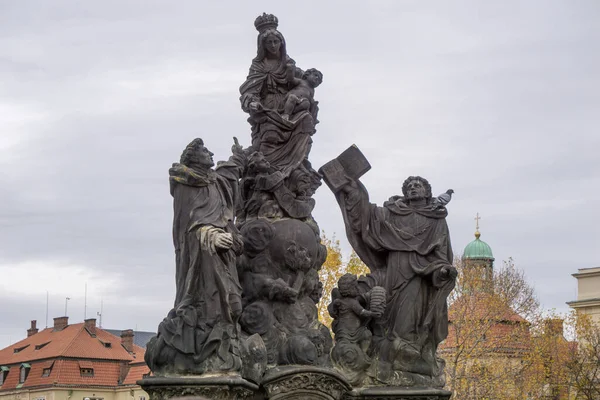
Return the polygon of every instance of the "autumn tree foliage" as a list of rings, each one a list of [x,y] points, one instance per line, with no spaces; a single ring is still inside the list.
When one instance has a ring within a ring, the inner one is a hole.
[[[570,355],[575,343],[566,339],[564,333],[565,316],[549,313],[544,313],[544,318],[532,328],[532,339],[529,352],[524,359],[527,363],[526,378],[529,384],[528,393],[531,398],[548,399],[571,399],[573,392],[570,373],[567,366]]]
[[[327,310],[327,307],[331,301],[331,295],[332,291],[337,285],[339,278],[346,273],[351,273],[359,276],[369,273],[369,269],[362,261],[354,251],[352,250],[347,262],[344,259],[339,241],[334,235],[330,238],[323,232],[320,239],[327,249],[327,257],[319,272],[319,278],[323,285],[323,295],[318,305],[319,318],[321,322],[330,328],[332,320]]]
[[[593,321],[590,316],[582,313],[573,312],[570,316],[570,323],[574,327],[577,344],[576,346],[570,346],[566,366],[570,379],[570,385],[575,395],[575,399],[589,400],[600,399],[600,323]]]
[[[540,307],[532,286],[526,281],[523,271],[516,268],[511,259],[501,268],[492,270],[491,266],[480,263],[466,263],[456,258],[455,265],[459,273],[456,287],[449,297],[449,336],[440,347],[440,353],[446,362],[447,388],[452,391],[456,399],[514,399],[527,398],[536,384],[527,379],[530,369],[534,364],[530,357],[532,345],[532,326],[542,320]]]
[[[454,259],[458,274],[456,287],[449,297],[449,337],[440,345],[439,354],[446,362],[447,389],[453,391],[453,399],[465,400],[486,399],[541,399],[556,400],[569,399],[600,400],[600,326],[592,322],[589,317],[574,312],[567,316],[546,312],[541,308],[533,287],[527,282],[524,272],[510,259],[497,269],[483,263],[466,263],[459,259]],[[327,248],[327,258],[319,273],[323,288],[323,295],[318,305],[320,321],[330,328],[332,320],[327,310],[331,294],[341,276],[347,272],[363,276],[370,271],[353,250],[346,259],[335,236],[329,237],[322,233],[322,242]],[[563,332],[566,328],[577,341],[567,340]]]
[[[482,264],[469,264],[459,260],[454,261],[459,273],[456,287],[449,299],[449,336],[440,347],[440,354],[446,361],[447,388],[453,392],[453,398],[462,400],[481,399],[546,399],[550,400],[577,399],[587,400],[600,399],[600,326],[594,324],[588,316],[574,312],[566,316],[542,310],[536,297],[534,289],[527,281],[523,272],[510,259],[498,270]],[[571,332],[576,341],[565,339],[565,330]]]
[[[328,305],[331,301],[331,293],[333,289],[337,284],[338,279],[343,275],[343,259],[339,241],[335,238],[335,234],[330,240],[323,232],[321,238],[322,244],[326,246],[327,250],[327,257],[319,272],[319,278],[323,285],[323,293],[318,306],[319,320],[325,325],[331,328],[332,319],[329,315],[327,308]]]

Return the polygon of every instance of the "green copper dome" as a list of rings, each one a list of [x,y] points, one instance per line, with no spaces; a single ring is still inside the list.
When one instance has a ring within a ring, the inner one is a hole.
[[[480,240],[480,235],[479,231],[476,231],[475,234],[476,239],[468,244],[465,248],[463,254],[463,259],[479,259],[494,260],[493,254],[490,246],[486,243]]]

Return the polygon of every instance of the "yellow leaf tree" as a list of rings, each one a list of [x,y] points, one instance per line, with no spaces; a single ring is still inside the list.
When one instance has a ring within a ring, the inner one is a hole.
[[[339,241],[334,235],[330,240],[323,231],[321,237],[322,243],[327,247],[327,258],[318,274],[323,285],[323,295],[318,305],[319,318],[322,323],[331,328],[332,319],[328,312],[327,307],[331,301],[331,295],[332,291],[337,285],[339,278],[346,273],[351,273],[358,276],[365,275],[370,272],[368,268],[353,250],[347,262],[345,264]]]
[[[349,260],[347,264],[346,272],[359,276],[363,276],[371,272],[370,271],[366,264],[360,259],[354,250],[352,250]]]
[[[577,340],[577,345],[568,347],[570,351],[566,367],[569,373],[571,386],[575,394],[575,399],[594,400],[600,399],[600,324],[592,320],[590,316],[579,312],[573,312],[570,317],[571,322],[575,329],[575,333]]]
[[[528,370],[533,364],[528,358],[532,345],[531,326],[540,319],[541,311],[532,286],[528,284],[522,271],[516,268],[510,259],[503,268],[492,270],[491,265],[469,264],[456,258],[455,265],[459,273],[456,287],[449,297],[449,336],[440,346],[440,353],[446,362],[447,388],[454,393],[454,398],[463,400],[476,399],[516,399],[527,398],[535,383],[527,379]]]
[[[319,320],[325,325],[331,329],[331,325],[332,319],[328,312],[327,307],[331,301],[331,293],[333,288],[337,286],[337,281],[345,272],[339,240],[335,239],[335,234],[330,240],[323,231],[321,238],[322,244],[326,246],[327,250],[327,257],[319,272],[319,278],[323,285],[323,294],[318,305]]]

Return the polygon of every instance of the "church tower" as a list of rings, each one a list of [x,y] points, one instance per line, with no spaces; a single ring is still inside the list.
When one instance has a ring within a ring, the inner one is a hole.
[[[463,267],[481,272],[485,280],[488,281],[493,277],[493,268],[494,258],[491,247],[485,242],[480,239],[481,234],[479,231],[479,220],[481,219],[478,213],[475,218],[476,222],[475,240],[466,245],[462,255]]]

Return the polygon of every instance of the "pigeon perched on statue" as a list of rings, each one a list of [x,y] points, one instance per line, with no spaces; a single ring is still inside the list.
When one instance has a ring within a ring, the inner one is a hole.
[[[445,206],[451,201],[454,191],[453,189],[449,189],[444,193],[442,194],[437,197],[437,201],[440,205]]]

